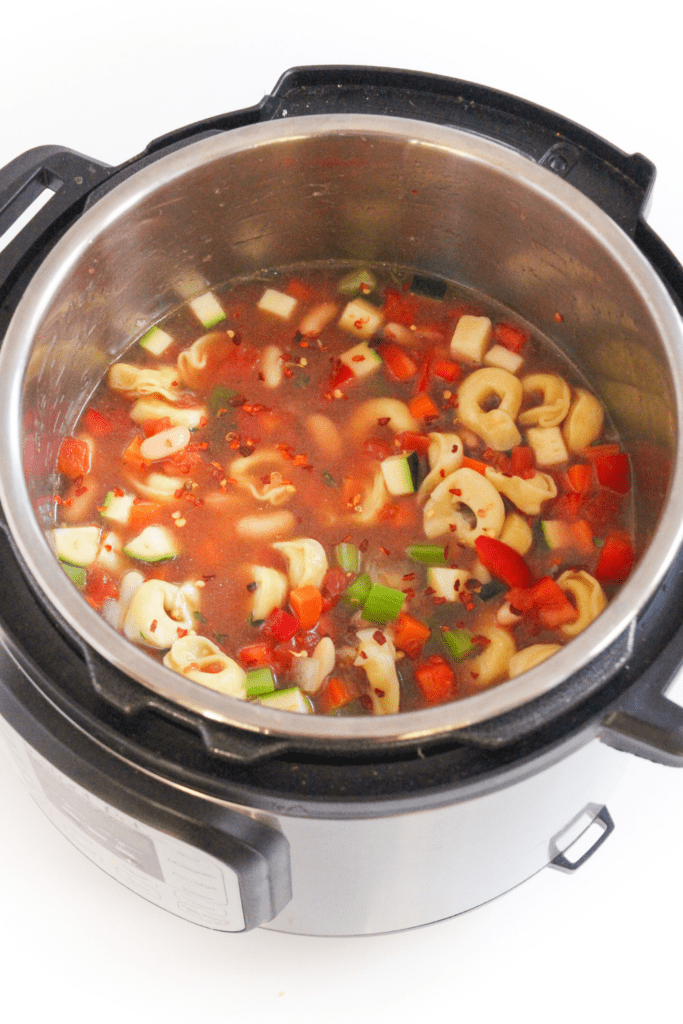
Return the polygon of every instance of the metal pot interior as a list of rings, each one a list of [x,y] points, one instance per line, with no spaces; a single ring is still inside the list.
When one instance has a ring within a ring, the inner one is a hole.
[[[676,311],[655,273],[626,236],[597,207],[562,180],[513,151],[458,130],[394,118],[367,115],[306,116],[242,128],[198,142],[140,170],[95,203],[44,261],[19,305],[0,354],[0,400],[6,444],[0,484],[6,513],[23,558],[50,602],[106,658],[147,687],[203,714],[257,731],[300,734],[332,740],[354,736],[385,743],[399,737],[435,735],[500,714],[554,688],[625,631],[654,590],[681,542],[682,522],[668,495],[680,487],[681,330]],[[631,578],[598,621],[548,663],[476,697],[430,710],[383,718],[343,719],[294,716],[217,695],[163,668],[117,634],[88,606],[63,575],[44,534],[52,525],[53,504],[43,500],[58,489],[54,470],[59,445],[105,372],[135,338],[182,301],[236,276],[313,260],[343,260],[402,265],[470,287],[525,318],[564,351],[602,397],[637,468],[657,465],[636,508],[638,538],[643,552]]]

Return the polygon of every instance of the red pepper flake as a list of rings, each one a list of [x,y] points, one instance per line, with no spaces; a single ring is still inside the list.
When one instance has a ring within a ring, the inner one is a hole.
[[[360,650],[359,654],[362,659],[367,660],[368,656],[365,651],[361,650]]]
[[[381,545],[380,550],[380,551],[383,555],[388,556],[390,555],[390,551],[384,547],[382,546]]]
[[[485,647],[492,643],[490,639],[482,635],[477,635],[472,638],[472,644],[475,644],[479,646]]]
[[[369,540],[367,539],[363,539],[359,545],[359,550],[361,553],[365,553],[368,549],[369,545]]]
[[[362,354],[357,354],[352,357],[352,361],[356,362],[360,362],[365,361],[366,357]]]
[[[558,312],[554,312],[554,319],[557,323],[561,323],[565,320],[562,314]]]
[[[449,494],[450,493],[458,497],[462,495],[462,490],[458,488],[451,488],[453,489],[449,489]]]
[[[206,416],[202,416],[200,419],[199,424],[200,427],[204,427],[208,424],[208,420]]]
[[[458,444],[454,444],[451,449],[452,454],[453,453],[458,453],[456,452],[460,449],[459,448]]]
[[[380,698],[384,698],[385,694],[385,691],[379,688],[375,687],[374,689],[374,693]]]
[[[371,698],[367,694],[362,694],[359,699],[361,704],[364,709],[368,711],[372,711],[373,707]]]
[[[183,638],[188,635],[188,630],[180,627],[178,627],[177,630],[177,634],[179,638]]]
[[[293,376],[293,371],[288,367],[284,367],[283,372],[284,376],[289,379]]]
[[[425,595],[428,596],[435,593],[435,589],[431,587],[427,587],[424,592]]]
[[[380,631],[378,630],[373,633],[372,638],[375,642],[381,646],[387,643],[386,636]]]
[[[442,468],[440,471],[440,476],[443,480],[445,478],[446,474],[444,469]]]
[[[64,504],[63,500],[60,495],[54,495],[52,500],[58,505],[60,505]]]
[[[184,494],[185,493],[184,488],[180,488],[174,492],[174,498],[177,499],[181,499]]]
[[[416,573],[412,572],[403,576],[401,580],[405,581],[416,579],[415,578]]]
[[[446,597],[437,596],[432,599],[434,604],[439,605],[446,603]]]
[[[354,321],[354,329],[360,330],[365,325],[369,322],[369,317],[361,317]],[[356,357],[353,357],[354,361],[358,359],[357,355]],[[363,359],[366,357],[362,356],[359,358]]]
[[[157,629],[158,625],[158,620],[155,619],[151,622],[150,627],[150,632],[154,633]]]
[[[377,421],[378,425],[383,426],[385,426],[389,424],[391,417],[386,416],[384,417],[380,417]]]
[[[79,497],[88,492],[88,488],[84,486],[80,486],[82,487],[77,488],[75,492],[75,496]]]
[[[124,496],[124,491],[120,488],[116,487],[113,492],[115,496],[120,498]]]
[[[107,552],[111,552],[113,549],[112,545],[110,544],[105,544],[104,547]]]
[[[479,678],[479,673],[473,672],[470,673],[470,674],[472,678],[476,680],[477,679]]]

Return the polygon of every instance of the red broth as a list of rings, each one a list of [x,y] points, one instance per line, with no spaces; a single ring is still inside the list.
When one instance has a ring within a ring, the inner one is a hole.
[[[340,714],[394,713],[469,696],[529,669],[569,641],[598,615],[630,571],[633,555],[630,467],[613,429],[578,373],[528,326],[446,284],[395,271],[328,266],[296,269],[230,285],[179,309],[131,347],[105,379],[59,454],[64,487],[57,497],[56,547],[65,569],[90,604],[149,653],[207,686],[299,711]],[[280,705],[268,688],[286,692]]]

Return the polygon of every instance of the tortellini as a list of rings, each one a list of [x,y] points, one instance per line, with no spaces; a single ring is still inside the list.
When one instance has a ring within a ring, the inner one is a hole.
[[[296,488],[290,480],[284,478],[280,470],[284,467],[284,461],[280,452],[275,448],[263,448],[248,456],[235,458],[227,468],[228,476],[240,487],[247,490],[258,501],[277,506],[287,502],[296,492]],[[271,469],[269,473],[263,473],[263,466],[274,466],[281,468]],[[269,478],[264,483],[264,477]]]
[[[523,389],[520,380],[507,370],[496,368],[484,368],[474,372],[465,378],[458,391],[458,419],[484,441],[486,445],[498,451],[505,451],[521,443],[521,436],[515,422],[523,397]],[[486,405],[492,398],[500,401],[496,408],[486,409]]]
[[[459,436],[454,433],[442,433],[434,432],[429,434],[430,443],[427,455],[430,468],[430,472],[423,481],[418,491],[418,500],[424,501],[441,480],[460,467],[462,463],[464,452],[464,446]]]
[[[436,487],[425,504],[423,521],[425,535],[431,539],[448,533],[465,545],[473,548],[477,537],[483,534],[495,537],[499,535],[505,521],[505,510],[503,502],[496,488],[481,474],[467,467],[463,467],[450,474]],[[461,510],[463,505],[469,510],[469,516]]]
[[[310,538],[301,538],[293,540],[275,543],[273,547],[282,553],[287,562],[289,581],[292,588],[296,588],[307,585],[311,585],[319,588],[328,569],[327,557],[323,545],[317,540]]]
[[[526,410],[519,414],[518,421],[524,426],[548,428],[557,426],[564,420],[570,407],[571,391],[564,379],[555,374],[545,373],[539,373],[526,376],[521,381],[524,393],[528,395],[540,392],[542,396],[542,403]]]
[[[256,584],[256,588],[253,592],[252,617],[257,621],[264,620],[276,608],[283,607],[288,591],[288,580],[284,574],[273,568],[261,566],[252,566],[250,570],[252,582]]]
[[[170,648],[179,637],[179,629],[189,630],[193,623],[193,613],[198,607],[198,592],[195,586],[191,585],[180,587],[159,579],[150,579],[142,583],[134,592],[124,617],[123,632],[128,639],[159,649]]]
[[[157,368],[139,367],[125,363],[115,363],[110,367],[108,381],[110,388],[129,397],[138,397],[148,395],[159,395],[171,402],[177,402],[180,392],[177,368],[173,366]]]
[[[177,362],[178,366],[177,372],[183,382],[189,389],[200,389],[208,385],[214,377],[216,369],[220,364],[228,360],[233,350],[232,332],[212,331],[200,337],[190,347],[179,354]]]
[[[393,643],[384,632],[369,628],[358,631],[357,635],[360,642],[356,659],[353,665],[363,668],[367,676],[374,714],[395,714],[399,711],[400,689],[395,665],[396,651]],[[384,639],[384,643],[379,643],[376,637],[378,631]]]
[[[516,651],[516,645],[512,634],[506,629],[501,627],[494,623],[489,623],[479,628],[479,634],[489,641],[480,654],[471,660],[468,664],[469,671],[477,686],[483,688],[491,685],[502,679],[507,675],[509,663]]]
[[[213,642],[202,636],[186,636],[175,641],[163,660],[164,665],[189,679],[218,692],[242,699],[246,699],[246,673],[237,663],[222,652]]]
[[[562,433],[569,452],[575,454],[592,444],[599,438],[602,433],[604,418],[604,412],[601,402],[589,392],[583,389],[577,389],[567,415],[562,425]]]
[[[396,433],[404,431],[415,431],[420,429],[418,421],[413,417],[405,403],[397,399],[387,398],[375,398],[364,402],[355,412],[352,419],[347,428],[348,435],[354,444],[362,440],[376,427],[379,420],[386,420],[389,428]]]
[[[552,477],[548,474],[536,471],[531,478],[525,479],[519,476],[507,476],[487,466],[485,473],[486,478],[499,492],[507,497],[521,511],[529,515],[538,515],[544,502],[557,496],[557,487]]]
[[[607,604],[607,598],[598,580],[584,570],[577,571],[567,570],[558,577],[557,583],[561,589],[570,594],[579,612],[579,616],[574,622],[563,625],[559,628],[563,635],[570,638],[576,636],[592,623],[605,608]]]
[[[560,644],[534,644],[512,655],[509,662],[508,673],[510,679],[515,678],[546,660],[561,649]]]

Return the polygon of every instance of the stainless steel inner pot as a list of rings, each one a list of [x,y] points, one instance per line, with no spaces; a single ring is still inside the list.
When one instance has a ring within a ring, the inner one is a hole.
[[[61,615],[105,658],[149,689],[210,718],[261,733],[297,735],[329,740],[363,738],[381,743],[434,736],[499,715],[553,689],[633,627],[681,544],[683,519],[674,499],[681,491],[682,336],[678,313],[653,268],[609,217],[566,182],[511,149],[460,130],[407,119],[371,115],[341,114],[291,118],[239,128],[195,142],[138,171],[95,203],[66,234],[41,265],[17,308],[0,353],[0,413],[5,441],[0,477],[1,498],[17,545],[39,587]],[[58,489],[54,466],[61,438],[73,430],[76,418],[106,370],[134,339],[181,302],[235,276],[313,260],[346,260],[403,265],[474,288],[527,319],[564,350],[602,396],[629,452],[658,462],[660,486],[639,496],[636,525],[643,552],[628,582],[596,623],[549,661],[518,678],[471,698],[433,709],[382,718],[295,716],[219,695],[173,673],[117,634],[86,602],[66,578],[50,547],[53,505],[43,500]]]

